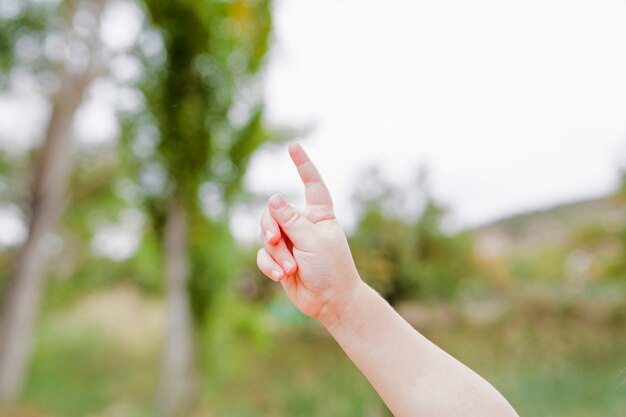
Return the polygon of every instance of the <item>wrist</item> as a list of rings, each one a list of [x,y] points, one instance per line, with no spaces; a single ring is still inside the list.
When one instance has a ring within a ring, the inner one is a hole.
[[[358,304],[358,300],[362,297],[369,287],[357,274],[356,279],[351,280],[352,284],[345,290],[333,297],[329,297],[329,301],[322,307],[318,318],[323,325],[330,331],[344,320],[350,315],[350,311]]]

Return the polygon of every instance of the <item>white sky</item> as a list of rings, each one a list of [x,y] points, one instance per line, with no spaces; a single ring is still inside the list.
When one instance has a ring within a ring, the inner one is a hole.
[[[618,166],[626,155],[626,2],[622,0],[536,0],[514,1],[490,0],[387,1],[359,0],[278,0],[275,15],[276,38],[267,87],[271,120],[288,125],[313,128],[303,143],[319,167],[334,196],[340,220],[349,228],[355,221],[350,199],[365,165],[378,164],[398,183],[407,183],[422,164],[429,168],[431,187],[440,200],[450,206],[458,225],[473,225],[513,213],[606,193],[616,186]],[[302,205],[301,189],[286,152],[271,150],[254,158],[247,181],[255,191],[287,193]]]

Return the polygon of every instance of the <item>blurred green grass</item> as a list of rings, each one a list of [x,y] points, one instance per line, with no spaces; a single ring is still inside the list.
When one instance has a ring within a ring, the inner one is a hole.
[[[503,316],[485,325],[473,325],[458,319],[445,326],[431,326],[424,330],[425,335],[492,382],[511,402],[521,415],[556,417],[618,417],[626,415],[626,317],[619,310],[598,312],[594,305],[574,303],[563,309],[546,300],[517,303]],[[31,374],[21,404],[44,415],[61,417],[104,416],[144,417],[154,415],[154,404],[158,390],[159,348],[158,326],[146,324],[157,321],[161,311],[157,301],[149,301],[137,292],[132,298],[124,295],[130,289],[124,288],[110,296],[93,297],[60,311],[46,312],[40,321]],[[315,417],[322,416],[391,416],[374,391],[331,338],[311,319],[279,326],[272,325],[264,318],[269,310],[257,310],[254,326],[230,326],[217,320],[205,336],[210,342],[202,353],[201,415],[242,417],[265,416]],[[123,314],[98,316],[94,311],[109,311],[112,304]],[[457,306],[449,304],[448,309],[457,310]],[[99,310],[97,303],[106,304]]]

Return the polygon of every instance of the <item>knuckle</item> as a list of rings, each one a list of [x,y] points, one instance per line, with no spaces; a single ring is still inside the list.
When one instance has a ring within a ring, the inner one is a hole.
[[[292,208],[288,208],[290,209],[285,210],[284,217],[284,223],[288,225],[291,225],[298,222],[301,216],[301,214],[297,211]]]

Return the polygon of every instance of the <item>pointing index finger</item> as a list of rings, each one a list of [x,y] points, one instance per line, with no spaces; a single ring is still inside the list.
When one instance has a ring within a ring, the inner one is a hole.
[[[299,174],[305,187],[305,192],[306,202],[308,206],[319,205],[331,208],[333,207],[332,198],[329,191],[316,167],[299,143],[292,143],[289,147],[289,152],[292,159],[297,168]]]

